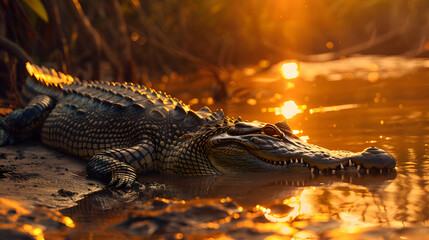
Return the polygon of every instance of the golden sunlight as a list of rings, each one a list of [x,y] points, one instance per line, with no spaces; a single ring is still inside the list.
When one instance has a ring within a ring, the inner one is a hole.
[[[290,100],[291,101],[286,101],[281,108],[281,113],[286,119],[290,119],[294,117],[296,114],[301,113],[301,111],[298,107],[294,101]]]
[[[274,107],[264,108],[261,109],[262,112],[266,112],[275,113],[275,115],[283,115],[286,119],[290,119],[294,117],[296,114],[301,113],[306,109],[307,109],[307,106],[305,105],[300,105],[298,106],[293,100],[289,100],[289,101],[284,102],[282,106],[278,107]]]
[[[70,217],[64,216],[66,217],[63,217],[62,221],[67,227],[74,228],[75,226],[75,225],[73,221]]]
[[[325,107],[321,107],[310,109],[309,112],[311,114],[317,113],[321,113],[337,111],[351,109],[358,108],[362,105],[358,104],[342,104],[344,105],[329,106]]]
[[[41,81],[45,83],[49,86],[52,85],[61,87],[61,84],[65,84],[67,85],[72,83],[76,80],[74,78],[61,72],[57,72],[53,69],[49,69],[45,67],[40,67],[36,65],[32,65],[31,63],[27,62],[26,64],[26,68],[30,76],[34,76],[38,81]]]
[[[293,62],[290,62],[282,64],[280,71],[282,75],[285,79],[293,79],[298,77],[299,75],[298,67],[297,63]]]
[[[260,211],[264,213],[265,218],[271,222],[290,222],[302,215],[307,214],[312,214],[312,202],[309,198],[311,195],[311,190],[305,189],[299,196],[295,196],[288,199],[283,200],[283,204],[288,206],[294,209],[286,214],[273,213],[271,209],[258,205],[256,206],[256,210]]]
[[[28,224],[23,224],[21,228],[23,231],[28,233],[34,237],[34,239],[39,240],[43,240],[45,239],[43,233],[42,229],[38,228]]]

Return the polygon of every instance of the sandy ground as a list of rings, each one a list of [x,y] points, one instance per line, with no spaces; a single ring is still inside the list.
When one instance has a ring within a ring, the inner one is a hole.
[[[43,146],[40,142],[26,142],[11,146],[0,147],[0,197],[15,200],[21,203],[25,208],[32,208],[38,206],[46,206],[51,208],[60,209],[66,208],[75,205],[78,200],[82,199],[85,195],[102,189],[104,185],[102,183],[86,178],[85,161],[57,151],[52,150]]]

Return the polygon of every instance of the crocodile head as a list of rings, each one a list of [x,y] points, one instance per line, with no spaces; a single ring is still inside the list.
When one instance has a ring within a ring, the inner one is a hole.
[[[302,170],[320,173],[323,172],[331,173],[342,172],[358,172],[363,171],[364,173],[389,171],[395,167],[397,161],[388,153],[375,147],[368,148],[361,152],[357,153],[339,150],[333,151],[314,145],[305,142],[292,133],[292,131],[286,122],[279,122],[275,124],[269,124],[257,122],[248,123],[242,122],[238,122],[232,126],[226,131],[214,136],[207,141],[206,148],[207,157],[216,169],[221,172],[242,172],[272,170],[289,170],[298,171]]]
[[[204,130],[188,138],[185,146],[183,145],[176,149],[181,152],[179,157],[174,158],[180,163],[173,168],[177,169],[187,169],[187,173],[183,172],[179,174],[201,174],[200,169],[204,169],[203,174],[217,172],[223,173],[242,172],[285,171],[308,171],[315,174],[326,173],[358,172],[365,173],[378,173],[389,172],[395,168],[396,160],[388,153],[376,147],[370,147],[359,153],[340,150],[333,151],[315,145],[309,144],[294,135],[286,122],[279,122],[275,124],[270,124],[258,122],[237,122],[226,126],[217,127],[217,130]],[[191,166],[187,166],[185,162],[192,162]]]

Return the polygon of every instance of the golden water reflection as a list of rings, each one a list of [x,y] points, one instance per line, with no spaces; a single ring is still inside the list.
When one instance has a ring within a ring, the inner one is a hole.
[[[283,63],[280,69],[280,72],[285,79],[293,79],[298,77],[299,76],[298,65],[296,62],[285,62],[287,63]]]
[[[76,226],[70,217],[64,216],[59,212],[53,209],[49,209],[45,207],[40,207],[30,210],[24,207],[17,201],[4,198],[0,198],[0,213],[1,217],[0,226],[0,230],[4,231],[3,234],[14,239],[28,239],[45,240],[45,230],[48,235],[56,234],[59,238],[67,228],[73,228]],[[22,237],[13,238],[11,233],[14,233]],[[6,239],[5,236],[0,236],[0,239]],[[54,229],[54,226],[58,226],[59,229]],[[43,225],[45,224],[49,225],[48,227]]]
[[[307,107],[306,105],[302,105],[298,106],[293,100],[289,100],[284,102],[283,102],[282,106],[278,107],[276,107],[262,108],[261,111],[264,112],[274,113],[276,115],[283,115],[286,119],[290,119],[294,117],[296,115],[303,112]]]
[[[291,208],[284,213],[274,210],[269,206],[256,205],[255,209],[262,212],[267,220],[273,223],[288,223],[290,227],[301,229],[317,234],[334,230],[336,234],[340,233],[347,234],[359,233],[379,226],[394,228],[410,227],[414,224],[410,222],[405,222],[396,214],[401,208],[397,203],[395,199],[390,199],[377,189],[374,190],[364,186],[337,182],[335,183],[317,187],[305,187],[300,194],[283,200],[282,204]],[[275,204],[273,208],[279,208]]]
[[[338,111],[343,110],[356,108],[360,107],[360,104],[342,104],[344,105],[329,106],[313,108],[309,110],[309,112],[310,114],[319,113],[329,112],[334,111]]]
[[[276,115],[282,115],[287,119],[291,119],[300,113],[304,113],[307,109],[307,105],[302,105],[298,106],[293,100],[288,100],[283,103],[280,107],[274,107],[262,108],[261,111],[264,112],[274,113]],[[328,106],[323,106],[309,109],[308,112],[309,114],[320,113],[330,112],[334,111],[338,111],[357,108],[364,106],[365,105],[359,104],[344,104],[340,105]],[[251,105],[256,105],[256,100],[254,103],[250,104],[248,99],[248,104]]]

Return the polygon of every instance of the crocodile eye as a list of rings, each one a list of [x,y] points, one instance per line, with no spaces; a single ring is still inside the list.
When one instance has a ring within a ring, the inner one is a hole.
[[[292,132],[292,130],[289,125],[288,125],[286,121],[283,121],[275,123],[276,128],[277,127],[284,132]]]
[[[267,125],[263,127],[261,132],[267,135],[275,137],[280,137],[284,134],[281,133],[279,129],[272,125],[268,125],[267,123]]]
[[[274,125],[277,127],[287,136],[289,136],[296,139],[299,139],[299,137],[294,134],[293,133],[293,132],[289,125],[284,121],[280,122],[278,122]]]

